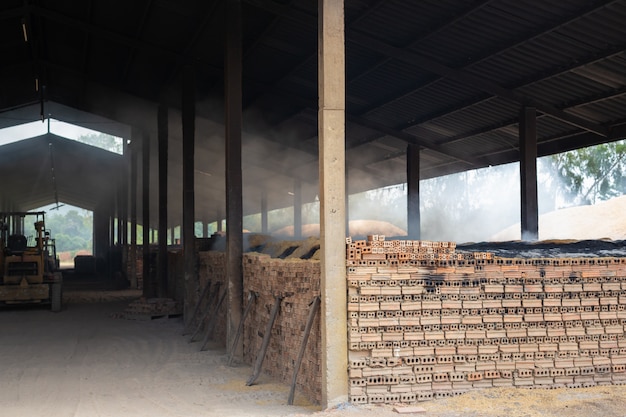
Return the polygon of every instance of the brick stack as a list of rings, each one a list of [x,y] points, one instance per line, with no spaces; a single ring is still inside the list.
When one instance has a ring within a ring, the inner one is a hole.
[[[301,344],[304,330],[309,314],[309,305],[314,298],[320,294],[320,265],[318,261],[286,260],[272,258],[268,255],[247,252],[244,256],[244,297],[247,301],[248,290],[254,291],[257,295],[256,302],[245,323],[243,338],[244,344],[244,358],[247,363],[254,364],[259,353],[265,331],[276,296],[284,296],[279,313],[273,326],[268,350],[262,367],[263,371],[285,383],[290,383],[293,373],[293,369]],[[302,363],[298,375],[296,393],[302,394],[315,403],[321,403],[320,325],[318,315],[313,324]]]
[[[197,285],[192,288],[188,295],[189,305],[193,308],[196,304],[199,296],[209,281],[211,282],[211,287],[210,294],[204,298],[201,311],[210,313],[205,323],[205,326],[210,319],[210,315],[214,310],[214,306],[220,296],[214,298],[214,303],[209,305],[210,295],[216,287],[217,282],[221,284],[219,290],[221,294],[227,288],[226,271],[226,258],[224,252],[210,251],[206,252],[198,252],[198,274],[199,280]],[[213,334],[213,339],[225,346],[226,336],[227,299],[225,299],[218,311]],[[204,331],[200,334],[204,335]]]
[[[410,403],[435,397],[451,396],[476,388],[507,386],[536,387],[578,387],[624,383],[626,379],[626,258],[560,258],[542,259],[496,258],[490,253],[457,253],[453,244],[444,242],[386,241],[382,236],[371,236],[367,241],[347,242],[347,255],[350,400],[354,403]]]

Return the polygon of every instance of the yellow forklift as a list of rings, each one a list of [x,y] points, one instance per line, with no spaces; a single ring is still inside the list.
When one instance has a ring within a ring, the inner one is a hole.
[[[50,233],[45,228],[45,212],[1,212],[0,219],[0,304],[43,303],[50,303],[51,311],[58,312],[62,310],[62,274],[59,270],[59,264],[56,254],[55,242],[50,237]],[[26,230],[32,224],[33,229]]]

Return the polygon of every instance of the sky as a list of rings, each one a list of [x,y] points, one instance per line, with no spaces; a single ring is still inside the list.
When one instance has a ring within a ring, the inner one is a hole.
[[[62,137],[75,140],[84,135],[101,133],[100,132],[71,124],[54,119],[47,119],[43,122],[37,121],[0,129],[0,146],[26,139],[42,135],[47,133],[48,125],[48,120],[50,120],[50,132]]]

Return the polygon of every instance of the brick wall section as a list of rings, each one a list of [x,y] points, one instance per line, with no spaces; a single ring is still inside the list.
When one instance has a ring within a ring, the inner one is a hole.
[[[626,383],[626,258],[553,258],[547,259],[495,258],[488,253],[458,254],[448,242],[385,241],[383,237],[370,237],[368,241],[347,242],[347,255],[350,400],[354,403],[410,403],[437,397],[452,396],[475,388],[496,387],[584,387],[596,385],[621,384]]]
[[[192,284],[187,293],[189,298],[188,302],[190,303],[192,312],[196,304],[199,296],[209,280],[211,283],[211,288],[209,296],[205,297],[202,306],[201,311],[210,313],[204,323],[205,327],[208,322],[214,309],[215,303],[208,304],[210,300],[210,295],[216,287],[216,283],[220,283],[220,294],[226,290],[225,252],[209,251],[206,252],[198,252],[198,275],[199,279],[195,286]],[[218,311],[212,340],[219,342],[223,346],[225,346],[226,336],[226,312],[227,302],[225,299]],[[204,327],[198,338],[202,341],[205,334]],[[195,323],[190,328],[196,329]]]
[[[293,369],[301,344],[304,330],[309,314],[309,305],[315,297],[320,295],[320,261],[286,260],[272,258],[268,255],[247,252],[244,256],[244,287],[246,292],[244,297],[247,303],[248,289],[258,294],[255,304],[245,323],[243,339],[244,347],[244,359],[249,365],[254,365],[259,352],[276,295],[284,296],[279,313],[273,326],[269,345],[262,369],[266,373],[289,385],[293,376]],[[311,330],[304,357],[297,377],[296,395],[303,395],[318,405],[321,401],[320,325],[319,312]]]

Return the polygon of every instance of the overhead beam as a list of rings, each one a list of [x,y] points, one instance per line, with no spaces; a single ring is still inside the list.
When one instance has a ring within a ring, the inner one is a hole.
[[[466,71],[490,59],[503,54],[513,49],[544,36],[578,20],[585,17],[601,8],[616,2],[618,0],[611,0],[601,4],[591,3],[574,13],[562,16],[560,21],[548,24],[530,33],[524,33],[516,39],[504,45],[499,45],[486,52],[484,52],[477,58],[472,57],[471,64],[456,69]],[[361,113],[365,115],[373,111],[396,101],[404,97],[412,95],[435,84],[445,78],[439,75],[425,83],[421,83],[412,88],[403,90],[401,94],[393,94],[387,98],[376,103],[366,110]],[[409,49],[415,46],[418,42],[422,41],[421,37],[403,49]],[[489,5],[489,1],[478,4],[477,9],[481,9]],[[471,9],[468,14],[476,10]],[[389,56],[386,60],[392,60]]]
[[[512,102],[523,105],[533,104],[536,109],[554,118],[605,137],[608,132],[606,128],[565,112],[545,103],[541,103],[536,100],[505,88],[488,80],[460,70],[454,69],[420,54],[391,45],[377,39],[368,34],[352,31],[349,36],[349,40],[360,44],[379,53],[388,55],[392,57],[417,66],[428,71],[466,84]]]
[[[122,45],[135,49],[140,49],[162,57],[170,59],[180,64],[184,64],[190,61],[203,65],[204,69],[209,69],[213,75],[218,74],[219,69],[213,67],[211,63],[198,58],[186,57],[181,53],[157,46],[131,37],[107,30],[97,26],[36,5],[29,6],[32,13],[41,17],[47,19],[90,33],[94,36],[116,42]]]

